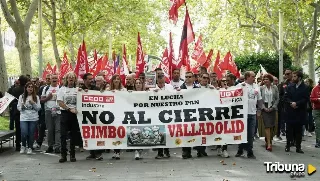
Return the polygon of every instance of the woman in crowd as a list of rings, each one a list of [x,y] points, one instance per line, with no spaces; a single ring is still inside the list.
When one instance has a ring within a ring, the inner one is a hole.
[[[41,108],[40,101],[39,97],[36,95],[35,86],[32,82],[28,82],[25,87],[24,92],[23,94],[19,96],[19,98],[17,108],[20,112],[20,118],[21,136],[21,140],[22,144],[21,148],[20,153],[25,153],[27,150],[27,154],[32,154],[32,149],[34,141],[34,134],[37,123],[39,116],[38,112]]]
[[[134,88],[133,86],[134,91],[144,91],[145,89],[145,87],[142,80],[140,79],[135,79],[134,82],[134,86],[133,84]],[[136,150],[135,151],[135,160],[140,160],[138,159],[142,158],[141,152],[142,154],[142,149],[138,149]]]
[[[111,92],[119,91],[123,91],[127,90],[122,86],[121,80],[119,75],[115,74],[116,75],[113,75],[110,81],[110,84],[109,88],[105,89],[108,91],[113,91]],[[120,149],[114,149],[114,153],[112,157],[114,159],[119,160],[120,158]]]
[[[272,151],[272,140],[273,136],[271,131],[273,127],[274,129],[276,118],[276,113],[279,101],[279,94],[277,86],[276,86],[272,84],[273,80],[273,76],[269,74],[264,74],[263,77],[263,82],[264,84],[260,89],[263,103],[262,108],[262,117],[265,129],[265,142],[266,150],[271,151]]]
[[[60,129],[61,135],[61,157],[59,161],[61,163],[66,162],[67,160],[67,144],[66,140],[67,140],[68,131],[70,131],[70,159],[71,163],[76,161],[75,154],[75,145],[78,138],[79,124],[78,125],[76,104],[77,98],[77,94],[78,88],[75,86],[77,85],[76,81],[76,77],[75,73],[71,72],[69,72],[65,77],[65,85],[59,89],[57,96],[57,102],[60,107],[61,111]]]
[[[305,135],[309,137],[312,137],[312,134],[310,133],[314,131],[313,127],[314,129],[314,123],[312,113],[312,106],[310,101],[310,97],[308,100],[307,107],[307,119],[305,127],[305,131],[307,131],[302,135]],[[309,94],[310,96],[312,91],[312,90],[315,86],[313,80],[309,78],[304,80],[305,84],[308,86]]]

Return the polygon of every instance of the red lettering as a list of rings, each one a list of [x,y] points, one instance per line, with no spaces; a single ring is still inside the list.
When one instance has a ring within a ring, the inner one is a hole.
[[[176,126],[174,125],[168,125],[168,129],[171,137],[174,137],[175,130]]]
[[[176,127],[177,127],[176,136],[177,137],[182,137],[183,136],[182,125],[181,124],[177,124]]]
[[[187,124],[183,124],[184,129],[183,130],[184,136],[191,136],[191,132],[189,131],[188,130],[188,126],[190,125]]]
[[[237,120],[236,123],[236,131],[234,132],[239,133],[243,132],[244,128],[244,124],[241,120]]]
[[[199,135],[206,135],[205,129],[204,125],[205,127],[205,123],[199,123]]]
[[[207,122],[206,125],[207,129],[207,133],[205,134],[209,135],[212,135],[214,132],[214,124],[211,122]]]
[[[125,127],[123,126],[119,126],[117,130],[118,139],[119,138],[124,138],[126,133]]]
[[[191,129],[192,127],[191,132],[191,136],[195,136],[195,123],[191,123]]]
[[[91,126],[91,132],[92,130],[91,134],[91,138],[96,138],[95,135],[95,126]]]
[[[221,134],[223,130],[223,124],[221,122],[217,122],[215,128],[216,128],[216,132],[217,134]]]
[[[84,139],[86,139],[90,138],[90,126],[82,126],[82,135]]]
[[[97,133],[96,138],[107,138],[107,126],[96,126],[96,129]]]
[[[116,138],[116,127],[114,126],[108,126],[108,138]]]

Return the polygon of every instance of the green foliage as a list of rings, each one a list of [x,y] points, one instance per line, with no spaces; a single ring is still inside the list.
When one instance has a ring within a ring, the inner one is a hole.
[[[9,130],[9,119],[5,117],[0,116],[0,130]]]
[[[235,58],[235,61],[238,67],[239,70],[240,68],[243,72],[246,71],[251,71],[258,72],[260,69],[260,64],[265,68],[267,72],[277,77],[279,76],[279,61],[278,63],[279,57],[277,53],[270,53],[264,52],[266,53],[261,53],[247,54],[239,56]],[[297,68],[293,66],[292,65],[292,61],[289,55],[285,53],[284,55],[284,59],[283,64],[284,70],[288,68],[293,70],[297,70]]]

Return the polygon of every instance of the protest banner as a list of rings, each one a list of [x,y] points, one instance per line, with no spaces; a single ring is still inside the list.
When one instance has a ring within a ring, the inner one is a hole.
[[[0,98],[0,113],[1,115],[4,111],[15,98],[15,97],[10,94],[6,92],[4,96],[5,97]]]
[[[137,149],[187,147],[217,145],[247,143],[247,117],[248,97],[245,89],[238,87],[232,87],[227,90],[198,89],[175,91],[161,91],[157,92],[149,91],[133,92],[119,91],[114,92],[106,91],[102,93],[98,91],[79,92],[77,96],[77,101],[78,119],[85,149]]]

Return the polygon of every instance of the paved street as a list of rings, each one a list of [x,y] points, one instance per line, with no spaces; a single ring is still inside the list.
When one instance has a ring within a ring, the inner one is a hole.
[[[254,152],[257,158],[256,160],[250,160],[246,158],[235,158],[236,146],[229,146],[229,153],[231,157],[226,159],[216,156],[216,151],[208,150],[209,157],[203,158],[196,158],[196,152],[193,153],[194,158],[186,160],[181,159],[181,153],[180,149],[171,149],[171,158],[159,160],[155,160],[156,152],[149,150],[144,152],[144,159],[137,161],[133,158],[134,152],[123,152],[119,161],[111,160],[112,153],[104,153],[104,161],[86,160],[85,159],[89,152],[76,152],[77,162],[73,163],[68,162],[62,164],[58,163],[59,155],[49,155],[37,152],[35,155],[22,155],[7,148],[3,153],[0,153],[0,171],[4,171],[0,176],[0,180],[30,180],[34,181],[65,180],[108,180],[131,181],[142,181],[147,180],[156,181],[195,181],[199,180],[204,181],[223,181],[224,179],[230,181],[269,181],[275,179],[278,181],[293,180],[320,180],[320,170],[311,176],[306,176],[303,178],[297,178],[291,179],[289,174],[266,173],[266,168],[263,163],[266,161],[286,163],[298,163],[311,164],[320,169],[320,149],[314,148],[313,142],[314,136],[303,142],[303,148],[305,152],[303,155],[295,153],[294,147],[290,154],[284,152],[284,143],[277,141],[273,147],[274,151],[270,153],[265,150],[263,146],[263,141],[259,140],[254,142]],[[96,172],[91,172],[92,168],[96,168]],[[223,159],[225,164],[221,163]]]

